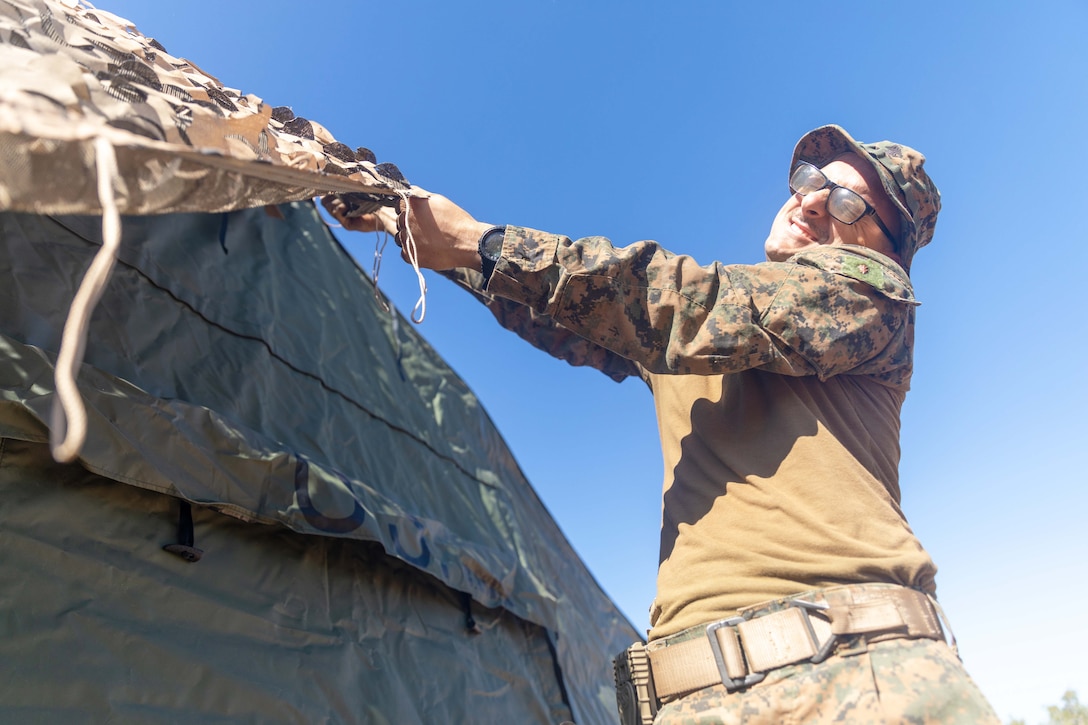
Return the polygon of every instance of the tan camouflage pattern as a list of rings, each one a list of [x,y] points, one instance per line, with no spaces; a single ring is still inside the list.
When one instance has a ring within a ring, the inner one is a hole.
[[[906,271],[885,256],[861,247],[823,247],[805,251],[784,262],[768,262],[755,265],[699,265],[689,257],[674,255],[650,240],[615,249],[605,238],[570,239],[524,228],[508,227],[504,250],[485,294],[477,290],[483,278],[457,270],[450,275],[478,293],[502,324],[570,364],[594,366],[617,378],[642,372],[711,375],[754,368],[792,376],[868,375],[899,391],[908,389],[911,372],[915,298]]]
[[[706,688],[663,706],[654,720],[654,725],[780,725],[784,723],[850,723],[854,725],[889,725],[907,723],[918,725],[997,725],[1001,721],[947,644],[935,641],[898,639],[866,645],[860,636],[841,646],[839,652],[820,664],[801,663],[772,671],[763,682],[730,695],[722,685]]]
[[[940,192],[924,170],[925,156],[910,147],[888,141],[869,143],[856,142],[841,126],[827,125],[809,132],[796,145],[790,167],[791,173],[798,161],[805,161],[821,167],[843,153],[852,152],[864,159],[878,172],[888,196],[899,210],[902,223],[901,237],[897,242],[897,250],[905,267],[909,270],[914,254],[932,240],[937,217],[941,205]]]
[[[308,199],[330,191],[345,192],[349,206],[394,204],[399,198],[394,191],[409,188],[395,165],[378,163],[369,149],[347,147],[317,122],[296,116],[288,106],[273,107],[258,97],[227,86],[186,59],[170,55],[158,41],[140,34],[131,22],[79,0],[1,0],[0,5],[0,208],[38,213],[102,213],[96,186],[95,137],[105,137],[115,149],[121,178],[113,180],[121,213],[138,214],[189,211],[216,212]]]

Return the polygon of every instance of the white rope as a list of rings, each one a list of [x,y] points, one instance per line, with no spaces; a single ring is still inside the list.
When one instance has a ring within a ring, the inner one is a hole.
[[[409,193],[403,190],[397,190],[398,194],[405,203],[405,239],[403,248],[416,274],[420,292],[420,296],[413,308],[411,318],[414,323],[419,324],[423,322],[426,312],[426,295],[427,291],[426,282],[418,262],[418,255],[415,241],[410,229],[409,217],[411,208]],[[418,319],[415,313],[419,310]]]
[[[375,244],[374,257],[372,267],[372,279],[374,286],[374,294],[375,298],[383,312],[390,313],[390,308],[379,288],[379,275],[384,251],[390,236],[387,231],[383,229],[377,231]]]
[[[56,396],[52,402],[50,442],[53,457],[57,462],[66,463],[76,459],[85,441],[87,426],[86,410],[75,380],[77,371],[83,360],[90,317],[104,290],[116,261],[121,239],[121,220],[114,195],[113,182],[118,176],[117,162],[112,144],[103,137],[97,137],[94,144],[97,170],[97,189],[102,212],[102,246],[93,259],[73,299],[63,331],[55,372]]]
[[[406,239],[403,247],[416,274],[420,292],[420,296],[413,308],[412,320],[417,324],[422,323],[426,313],[426,295],[427,291],[426,282],[418,262],[418,255],[414,239],[408,226],[408,216],[410,212],[409,193],[403,190],[396,191],[405,204],[405,231]],[[375,289],[375,298],[384,312],[389,312],[390,308],[379,286],[379,278],[384,252],[390,235],[383,222],[382,229],[376,230],[376,236],[374,255],[372,266],[372,279]],[[387,207],[383,207],[374,213],[380,217],[393,213]],[[420,310],[419,318],[415,316],[416,310]],[[338,223],[337,227],[345,228]]]

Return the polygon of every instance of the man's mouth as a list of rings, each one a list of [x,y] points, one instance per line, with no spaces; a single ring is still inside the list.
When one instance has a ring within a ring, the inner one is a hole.
[[[795,218],[791,218],[790,223],[791,227],[795,234],[796,235],[810,242],[818,242],[818,237],[806,224]]]

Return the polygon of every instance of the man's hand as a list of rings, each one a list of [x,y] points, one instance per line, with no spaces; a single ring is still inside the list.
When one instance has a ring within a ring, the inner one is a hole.
[[[347,217],[348,208],[337,195],[329,195],[321,198],[321,202],[324,207],[341,225],[345,230],[365,232],[385,231],[392,235],[396,235],[396,215],[390,208],[382,207],[376,212],[353,217]]]
[[[418,190],[420,194],[408,197],[408,210],[403,209],[397,218],[398,242],[402,247],[402,255],[407,261],[409,250],[403,248],[409,241],[409,234],[414,243],[419,266],[436,270],[442,270],[463,267],[479,270],[481,263],[478,247],[480,236],[493,225],[478,221],[467,212],[442,195],[432,194]]]
[[[465,267],[479,270],[481,261],[478,252],[479,237],[493,225],[478,221],[464,210],[442,195],[428,193],[414,186],[412,196],[408,196],[407,205],[401,200],[399,215],[394,215],[391,209],[384,207],[374,213],[353,217],[346,217],[347,207],[335,196],[322,197],[322,204],[344,228],[353,231],[385,231],[393,235],[401,250],[401,258],[410,262],[409,233],[419,267],[440,270]]]

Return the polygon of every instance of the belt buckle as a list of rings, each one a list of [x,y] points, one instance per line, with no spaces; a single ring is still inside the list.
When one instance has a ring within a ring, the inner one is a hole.
[[[807,616],[803,619],[809,635],[815,646],[819,648],[816,653],[808,661],[813,664],[818,664],[826,659],[830,655],[838,641],[837,635],[833,634],[821,645],[812,625]],[[824,602],[814,602],[798,599],[791,599],[788,604],[806,611],[806,615],[813,611],[820,611],[829,609],[830,605]]]
[[[706,628],[706,632],[722,683],[730,694],[760,682],[766,677],[765,673],[750,673],[741,678],[734,679],[729,675],[720,643],[716,634],[717,630],[726,627],[731,627],[745,621],[744,617],[739,616],[709,624]],[[744,659],[743,647],[739,647],[742,660]],[[747,670],[747,661],[743,662]]]

